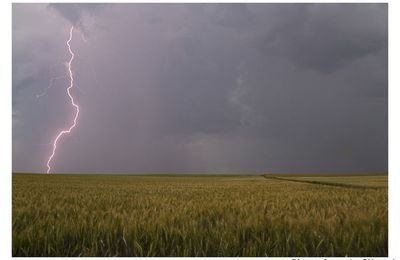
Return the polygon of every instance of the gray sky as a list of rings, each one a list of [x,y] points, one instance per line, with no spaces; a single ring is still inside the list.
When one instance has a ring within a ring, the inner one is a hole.
[[[66,43],[71,25],[76,26],[71,44],[76,58],[72,64],[76,86],[72,91],[81,110],[77,127],[60,141],[52,165],[53,172],[168,173],[188,172],[305,173],[365,172],[387,171],[388,125],[387,4],[101,4],[13,4],[13,172],[45,172],[53,141],[58,132],[71,124],[75,112],[66,94],[68,83],[65,63],[70,58]]]

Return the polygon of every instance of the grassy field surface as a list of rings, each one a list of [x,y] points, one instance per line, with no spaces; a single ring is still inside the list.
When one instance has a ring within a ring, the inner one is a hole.
[[[338,184],[343,184],[347,185],[352,186],[352,185],[362,187],[388,187],[388,180],[387,176],[380,175],[374,176],[368,175],[366,176],[294,176],[282,177],[276,176],[276,178],[287,180],[296,180],[303,181],[320,182]]]
[[[297,181],[261,176],[114,176],[13,174],[12,214],[12,256],[371,256],[388,256],[388,209],[387,176],[377,176],[283,177]],[[327,182],[345,184],[350,186],[323,185]]]

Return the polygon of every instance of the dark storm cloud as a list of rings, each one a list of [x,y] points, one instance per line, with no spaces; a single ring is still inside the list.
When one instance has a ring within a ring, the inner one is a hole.
[[[82,3],[50,3],[48,7],[56,11],[63,17],[68,20],[71,24],[78,28],[87,35],[89,30],[87,22],[85,24],[85,19],[92,18],[107,5],[106,4]]]
[[[41,5],[20,4],[13,7],[13,102],[13,111],[19,118],[13,121],[13,170],[18,171],[41,171],[49,151],[49,143],[57,130],[68,124],[72,110],[63,91],[63,81],[58,81],[48,94],[39,100],[32,98],[47,86],[50,78],[62,73],[62,66],[50,70],[51,65],[67,59],[65,42],[69,26],[53,9],[72,24],[83,28],[81,24],[96,23],[96,30],[89,31],[91,36],[85,43],[76,31],[72,44],[77,56],[73,66],[78,88],[73,91],[81,108],[78,128],[60,144],[54,164],[56,172],[183,172],[187,171],[290,172],[387,171],[387,4],[116,4],[107,9],[94,4],[65,4],[48,7]],[[36,23],[47,30],[36,30],[31,23]],[[43,45],[48,46],[49,52],[40,53]]]
[[[304,5],[299,8],[294,5],[284,7],[276,5],[270,9],[279,9],[275,12],[282,12],[284,21],[276,22],[274,28],[270,29],[267,34],[263,34],[264,40],[259,42],[267,55],[274,54],[281,57],[285,56],[303,68],[311,68],[323,72],[331,72],[347,64],[353,60],[368,55],[373,54],[387,47],[387,18],[387,9],[385,4],[366,5],[360,4],[315,4],[311,5]]]

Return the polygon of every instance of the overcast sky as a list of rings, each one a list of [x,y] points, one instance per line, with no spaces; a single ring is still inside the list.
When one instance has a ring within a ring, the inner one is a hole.
[[[239,173],[318,173],[387,171],[388,125],[387,4],[101,4],[13,4],[13,101],[13,172],[45,172],[53,141],[58,132],[71,124],[75,112],[65,92],[69,82],[65,64],[70,58],[66,43],[71,25],[75,27],[71,44],[75,59],[72,64],[76,84],[71,91],[80,107],[77,127],[60,141],[52,165],[53,172],[166,173],[205,172],[210,173],[234,172]]]

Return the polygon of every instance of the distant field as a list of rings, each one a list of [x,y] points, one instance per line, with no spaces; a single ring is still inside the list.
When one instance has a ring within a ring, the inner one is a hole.
[[[358,187],[363,188],[379,188],[388,187],[388,180],[387,175],[379,175],[373,176],[375,175],[357,176],[292,176],[270,176],[266,175],[265,177],[270,177],[282,180],[300,181],[318,184],[342,184],[343,186],[347,186],[356,188]]]
[[[368,256],[373,257],[388,255],[388,209],[387,176],[313,176],[286,176],[279,179],[268,176],[125,176],[52,175],[13,174],[12,214],[12,256]]]

